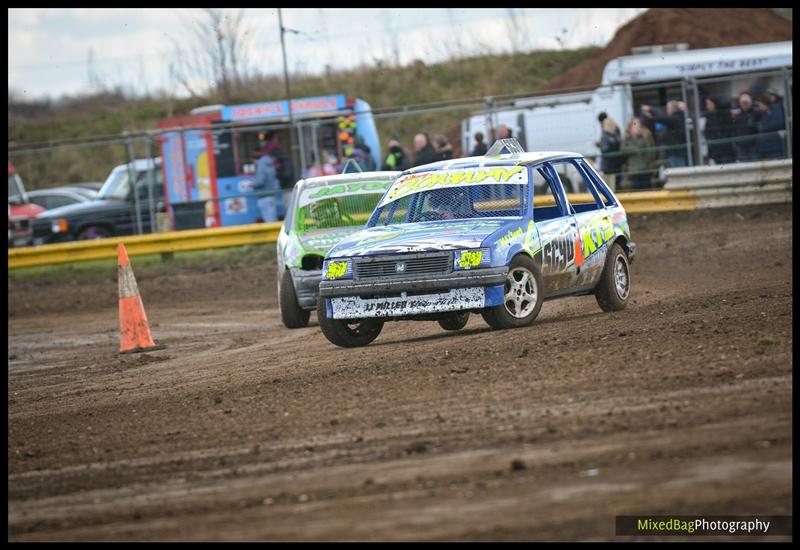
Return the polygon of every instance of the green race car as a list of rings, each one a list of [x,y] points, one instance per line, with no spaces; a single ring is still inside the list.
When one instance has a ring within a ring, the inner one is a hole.
[[[307,325],[311,311],[316,308],[319,284],[321,280],[323,260],[330,248],[346,237],[359,230],[364,226],[381,198],[400,172],[362,172],[318,177],[301,180],[295,185],[277,243],[278,273],[278,302],[282,321],[287,328],[299,328]]]

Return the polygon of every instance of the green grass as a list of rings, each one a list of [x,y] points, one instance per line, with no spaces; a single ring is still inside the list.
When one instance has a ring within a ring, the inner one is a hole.
[[[777,339],[773,337],[769,336],[761,336],[758,340],[758,344],[761,345],[773,345],[777,343]]]
[[[598,49],[586,48],[577,50],[549,51],[495,55],[456,59],[429,65],[420,60],[403,67],[390,67],[380,64],[320,75],[291,75],[293,97],[306,97],[339,93],[364,99],[375,109],[423,103],[536,92],[549,80],[591,56]],[[233,104],[282,99],[285,94],[283,78],[275,76],[261,76],[244,83],[227,98],[214,91],[206,97],[180,100],[163,97],[131,98],[112,92],[77,98],[59,103],[18,103],[9,97],[8,116],[8,144],[56,141],[68,138],[104,136],[155,128],[158,119],[187,115],[192,108],[215,103]],[[9,155],[29,190],[87,181],[103,181],[112,168],[127,161],[127,152],[124,144],[102,144],[89,147],[60,149],[29,155]],[[376,120],[382,148],[393,134],[410,150],[414,134],[423,130],[433,135],[444,133],[459,147],[460,121],[470,114],[469,109]],[[143,145],[137,144],[135,154],[138,158],[149,156]]]

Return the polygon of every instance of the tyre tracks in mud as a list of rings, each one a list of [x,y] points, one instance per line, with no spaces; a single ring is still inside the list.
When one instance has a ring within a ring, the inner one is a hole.
[[[9,320],[9,540],[228,540],[613,539],[614,515],[628,513],[791,514],[791,208],[786,206],[632,218],[631,227],[641,253],[632,267],[633,299],[626,311],[603,315],[592,296],[547,302],[534,326],[495,333],[475,316],[460,333],[443,333],[434,322],[389,323],[373,345],[352,351],[331,347],[315,324],[291,332],[282,328],[275,308],[247,307],[244,292],[231,308],[207,300],[184,304],[144,299],[155,337],[169,346],[166,350],[135,356],[117,356],[116,311],[79,310],[71,314],[14,316]]]

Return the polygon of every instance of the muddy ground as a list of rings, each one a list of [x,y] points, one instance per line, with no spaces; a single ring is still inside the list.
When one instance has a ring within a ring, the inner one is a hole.
[[[308,329],[284,330],[275,308],[275,268],[261,263],[193,272],[142,270],[139,284],[155,338],[168,345],[165,351],[119,356],[115,272],[88,280],[66,277],[62,282],[9,280],[8,444],[9,540],[613,540],[616,514],[738,514],[791,515],[792,241],[791,205],[633,216],[630,224],[640,252],[632,268],[633,300],[624,312],[603,314],[591,296],[547,302],[533,327],[493,332],[475,315],[461,333],[445,333],[433,322],[389,323],[373,345],[351,351],[333,347],[322,335],[313,316]]]

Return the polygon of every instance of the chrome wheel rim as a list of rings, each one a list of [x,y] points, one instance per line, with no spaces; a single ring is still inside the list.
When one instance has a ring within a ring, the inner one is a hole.
[[[628,297],[630,280],[629,277],[628,268],[627,264],[622,256],[618,256],[615,263],[615,283],[616,291],[620,299],[624,300]]]
[[[505,285],[504,303],[505,307],[509,314],[516,318],[525,318],[532,312],[536,304],[538,292],[537,283],[533,274],[528,270],[522,267],[516,267],[509,272]]]

